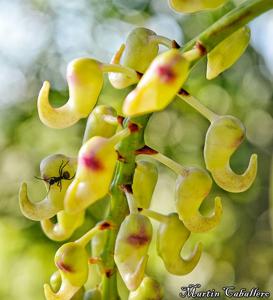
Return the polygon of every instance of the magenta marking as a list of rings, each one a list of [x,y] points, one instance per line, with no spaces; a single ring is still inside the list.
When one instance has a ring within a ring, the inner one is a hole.
[[[57,262],[57,267],[61,270],[67,272],[71,272],[69,273],[73,272],[73,269],[71,268],[72,267],[66,264],[62,261],[58,261],[60,262]]]
[[[103,165],[100,159],[98,159],[94,153],[89,153],[91,154],[81,157],[81,163],[85,165],[88,168],[94,171],[99,171],[104,169]]]
[[[171,66],[167,65],[162,65],[164,66],[160,66],[157,68],[157,72],[160,77],[160,79],[164,82],[168,83],[172,81],[176,78],[176,75],[172,69]]]

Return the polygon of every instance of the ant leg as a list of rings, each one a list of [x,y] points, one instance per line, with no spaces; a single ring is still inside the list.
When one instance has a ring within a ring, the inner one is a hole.
[[[61,178],[60,178],[57,183],[57,187],[61,188],[60,189],[61,192],[62,187]]]
[[[63,164],[64,162],[62,159],[62,162],[59,168],[59,176],[61,176],[63,168]]]
[[[63,170],[65,167],[69,162],[68,160],[64,165],[62,160],[62,164],[59,170],[59,175],[61,178],[63,174]]]

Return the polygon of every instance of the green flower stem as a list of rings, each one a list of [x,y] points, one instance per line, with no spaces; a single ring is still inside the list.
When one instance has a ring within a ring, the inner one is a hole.
[[[218,118],[218,115],[213,112],[204,105],[194,97],[189,94],[184,90],[182,90],[176,95],[183,100],[191,106],[196,110],[208,120],[212,123],[212,122]]]
[[[173,48],[173,40],[171,40],[163,36],[155,35],[153,35],[148,38],[153,41],[158,43],[159,44],[164,45],[168,48]]]
[[[124,74],[133,79],[137,82],[139,81],[139,77],[138,73],[134,70],[128,67],[122,65],[116,64],[101,64],[101,67],[102,71],[107,73],[108,72],[120,73]]]
[[[139,154],[137,157],[137,162],[138,160],[140,161],[146,158],[150,159],[150,158],[154,159],[158,161],[169,168],[170,169],[177,174],[179,174],[183,176],[186,176],[187,174],[187,169],[178,163],[169,158],[161,153],[156,153],[158,154]]]
[[[82,247],[86,247],[86,246],[94,236],[100,232],[100,228],[98,224],[97,226],[94,227],[81,237],[77,240],[74,242],[76,243],[82,246]]]
[[[204,48],[204,53],[212,50],[215,46],[233,33],[240,28],[245,25],[256,17],[269,10],[273,8],[273,0],[250,0],[244,2],[240,5],[236,7],[221,18],[195,38],[190,41],[185,45],[181,49],[182,52],[187,51],[191,49],[199,42]]]
[[[130,132],[128,128],[126,128],[118,132],[113,136],[109,138],[109,142],[110,142],[114,145],[118,144],[121,140],[130,135]]]
[[[152,210],[146,209],[142,209],[140,213],[145,216],[153,219],[159,222],[163,223],[167,222],[169,218],[167,216],[160,213],[156,212]]]
[[[115,228],[108,232],[108,236],[104,251],[101,257],[102,258],[102,262],[106,271],[103,275],[102,288],[102,300],[115,300],[119,299],[116,282],[116,268],[113,253],[114,255],[115,242],[120,225],[124,219],[129,213],[128,203],[124,192],[121,187],[128,184],[132,184],[133,176],[135,168],[135,150],[142,148],[144,145],[144,130],[147,124],[149,117],[148,115],[142,117],[124,121],[124,126],[126,127],[130,126],[131,121],[139,126],[139,130],[130,134],[130,135],[122,140],[118,147],[118,150],[120,157],[113,180],[111,190],[111,203],[110,212],[107,220],[111,221],[115,224]]]

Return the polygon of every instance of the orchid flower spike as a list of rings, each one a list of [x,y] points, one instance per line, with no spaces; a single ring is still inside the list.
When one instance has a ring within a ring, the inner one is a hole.
[[[132,30],[126,39],[126,43],[121,45],[120,49],[115,53],[110,63],[119,64],[131,68],[135,70],[141,74],[145,73],[146,70],[150,64],[157,55],[159,50],[159,44],[164,45],[169,48],[179,48],[179,45],[174,41],[162,36],[157,35],[156,33],[151,30],[144,28],[139,27]],[[109,73],[109,80],[115,88],[120,89],[127,87],[138,82],[139,81],[134,81],[129,77],[124,74],[113,73]]]
[[[244,173],[239,175],[233,172],[230,166],[230,158],[242,142],[245,136],[245,129],[240,120],[232,116],[218,116],[211,124],[207,132],[206,137],[204,151],[204,156],[207,169],[210,171],[216,183],[222,188],[227,191],[235,193],[243,192],[251,186],[255,179],[257,171],[257,154],[252,154],[248,167]]]
[[[209,52],[207,56],[208,60],[207,65],[207,72],[206,76],[208,80],[215,78],[221,73],[229,68],[239,59],[246,49],[249,43],[250,39],[250,31],[248,27],[242,27],[227,38],[225,39]]]
[[[107,194],[109,190],[110,185],[115,168],[118,157],[115,147],[118,143],[130,133],[129,129],[125,129],[110,138],[106,138],[98,136],[93,137],[86,142],[80,149],[78,157],[78,166],[75,177],[67,191],[64,202],[64,208],[66,212],[71,214],[78,213]]]
[[[27,190],[27,183],[22,183],[19,193],[19,202],[22,213],[29,219],[38,221],[51,218],[55,215],[60,211],[63,210],[64,204],[63,204],[66,191],[72,180],[76,172],[77,163],[76,159],[60,154],[54,154],[56,155],[51,155],[45,158],[41,161],[40,168],[41,178],[44,182],[47,190],[47,194],[43,201],[37,202],[31,202],[28,197]]]
[[[134,213],[127,216],[122,223],[119,230],[116,241],[114,253],[114,259],[120,274],[125,284],[130,291],[136,290],[139,286],[143,280],[148,259],[147,253],[152,237],[152,227],[151,223],[148,218],[144,216],[137,213]]]
[[[47,126],[53,128],[65,128],[71,126],[81,119],[87,117],[95,105],[103,85],[103,74],[101,66],[101,63],[93,59],[87,58],[78,58],[69,63],[66,74],[69,91],[69,98],[66,104],[57,108],[52,107],[49,102],[49,94],[50,86],[49,82],[45,81],[39,94],[38,101],[38,111],[41,121]]]
[[[188,77],[189,71],[190,61],[183,56],[178,49],[172,49],[161,54],[155,58],[143,76],[134,90],[127,95],[123,105],[123,113],[127,116],[133,116],[145,114],[164,109],[169,104]]]
[[[224,4],[227,0],[169,0],[169,4],[172,9],[178,12],[185,13],[192,13],[204,10],[209,10],[214,9]]]
[[[194,167],[190,167],[192,168],[187,168],[187,172],[183,175],[178,176],[176,184],[176,207],[179,217],[187,228],[189,230],[192,232],[204,232],[210,230],[218,225],[221,219],[222,215],[222,206],[220,197],[215,198],[214,212],[212,216],[205,217],[200,214],[199,209],[205,197],[209,194],[212,185],[212,181],[210,177],[206,171],[202,169]]]
[[[48,237],[52,240],[57,241],[61,241],[69,239],[77,228],[78,228],[83,224],[84,220],[84,216],[85,212],[83,211],[80,212],[72,215],[67,213],[63,210],[57,213],[57,221],[58,222],[54,223],[49,219],[45,219],[41,221],[41,225],[43,230],[47,237]]]

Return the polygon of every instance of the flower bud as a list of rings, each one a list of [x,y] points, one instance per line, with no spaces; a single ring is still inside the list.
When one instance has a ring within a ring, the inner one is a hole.
[[[163,290],[159,283],[155,280],[149,277],[144,277],[140,285],[136,290],[131,292],[129,296],[128,300],[142,300],[146,299],[153,300],[162,300],[163,298]]]
[[[159,48],[159,44],[163,45],[169,48],[179,48],[180,46],[174,41],[162,36],[157,35],[156,33],[146,28],[139,27],[132,30],[127,38],[126,43],[121,45],[120,49],[115,53],[111,61],[112,64],[121,64],[125,67],[130,68],[137,71],[139,75],[145,73],[145,72],[155,57],[157,56]],[[109,80],[114,87],[118,89],[122,89],[127,87],[138,82],[141,76],[136,77],[129,76],[123,73],[118,73],[110,72],[109,75]]]
[[[198,244],[194,252],[189,259],[185,259],[181,258],[180,253],[183,247],[190,235],[190,231],[185,227],[183,223],[178,217],[177,213],[173,213],[168,216],[166,221],[161,223],[158,230],[157,237],[157,251],[159,255],[162,259],[166,268],[171,274],[178,275],[184,275],[190,273],[194,269],[198,262],[200,258],[202,250],[202,245]]]
[[[230,167],[230,158],[242,142],[245,135],[245,130],[243,125],[240,120],[232,116],[222,116],[215,119],[211,124],[207,132],[206,137],[204,151],[204,156],[207,169],[210,171],[216,183],[222,188],[227,191],[236,193],[237,192],[242,192],[248,189],[254,181],[257,171],[257,154],[252,155],[247,169],[243,174],[239,175],[233,172]]]
[[[210,80],[216,77],[221,73],[232,66],[241,56],[243,54],[249,43],[250,37],[250,31],[248,27],[242,27],[227,38],[221,42],[211,51],[207,55],[208,59],[207,66],[207,73],[206,77]]]
[[[199,209],[205,197],[209,194],[212,185],[212,181],[210,177],[206,171],[202,169],[193,167],[187,169],[187,174],[182,176],[178,177],[176,185],[176,206],[179,217],[187,228],[189,230],[192,232],[202,232],[207,231],[215,227],[220,222],[222,214],[222,209],[221,198],[217,197],[215,199],[215,203],[214,214],[209,217],[205,217],[200,214]]]
[[[149,208],[154,190],[157,182],[158,176],[158,174],[156,166],[152,163],[145,161],[138,161],[137,163],[137,167],[136,167],[133,179],[133,184],[132,186],[134,198],[135,199],[137,203],[137,207],[145,208]]]
[[[84,220],[84,211],[74,214],[69,214],[62,210],[57,215],[57,222],[53,223],[50,219],[46,219],[41,221],[41,225],[43,230],[46,235],[46,236],[55,241],[62,241],[70,238],[76,229],[80,227],[83,224]]]
[[[67,191],[64,203],[65,211],[72,214],[80,212],[90,205],[106,195],[108,193],[110,185],[115,168],[118,156],[116,151],[115,146],[126,133],[125,131],[121,131],[111,138],[107,138],[96,136],[88,140],[80,149],[78,157],[78,168],[74,179]]]
[[[69,242],[60,247],[57,251],[55,257],[55,263],[59,270],[62,276],[68,280],[73,286],[83,286],[87,279],[88,275],[88,254],[84,247],[74,242]]]
[[[178,12],[185,13],[191,13],[200,11],[205,10],[215,9],[225,3],[228,0],[169,0],[169,4],[172,9]]]
[[[125,46],[125,50],[122,57],[122,64],[135,70],[141,73],[144,73],[150,64],[157,55],[159,50],[158,43],[152,38],[156,36],[156,33],[151,30],[144,28],[139,27],[132,30],[128,36],[126,40]]]
[[[59,278],[57,273],[55,278],[51,279],[53,283],[52,289],[48,284],[45,284],[44,287],[45,296],[47,300],[67,300],[74,299],[73,297],[77,295],[77,293],[81,293],[80,290],[87,280],[88,276],[88,254],[82,245],[73,242],[65,244],[58,249],[55,256],[55,263],[58,269],[61,276],[61,284],[57,292],[55,291],[59,284]],[[81,296],[84,294],[82,292]]]
[[[187,78],[189,71],[189,61],[183,57],[183,55],[176,49],[172,49],[156,57],[139,82],[136,88],[128,94],[123,105],[123,113],[127,116],[133,116],[145,114],[164,109],[172,100]]]
[[[128,289],[132,291],[137,289],[143,279],[148,258],[147,252],[152,238],[152,227],[151,223],[148,218],[142,215],[136,214],[131,214],[125,218],[120,227],[117,237],[115,246],[114,257],[117,267],[122,278]]]
[[[75,158],[68,157],[64,155],[60,154],[54,154],[56,155],[51,155],[42,160],[40,167],[41,178],[44,182],[48,191],[46,196],[43,201],[37,202],[31,202],[28,197],[27,192],[27,187],[26,183],[22,183],[19,194],[19,202],[22,213],[28,218],[34,220],[40,221],[41,220],[48,219],[56,215],[59,211],[63,210],[64,204],[63,204],[66,191],[71,182],[71,180],[74,176],[76,171],[77,162]]]
[[[110,137],[114,135],[116,131],[117,127],[117,115],[115,109],[110,106],[106,105],[98,105],[100,106],[96,106],[89,116],[88,119],[84,135],[83,142],[84,143],[91,138],[95,136]]]
[[[40,119],[46,126],[54,128],[65,128],[71,126],[76,123],[79,119],[87,117],[95,105],[103,85],[103,73],[101,67],[101,63],[95,60],[88,58],[79,58],[71,61],[67,68],[67,79],[69,90],[69,98],[66,104],[61,107],[53,108],[49,103],[49,92],[50,86],[49,82],[45,81],[41,90],[40,91],[38,99],[38,111]]]

